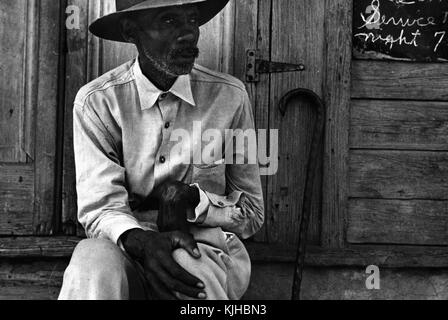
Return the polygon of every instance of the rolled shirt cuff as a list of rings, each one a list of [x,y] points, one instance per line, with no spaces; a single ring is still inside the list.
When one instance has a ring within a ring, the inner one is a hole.
[[[145,228],[138,223],[138,222],[131,218],[127,218],[121,217],[116,219],[116,221],[109,221],[108,223],[110,224],[109,229],[109,237],[112,242],[116,244],[125,251],[122,243],[119,241],[121,236],[126,232],[133,229],[140,229],[145,230]]]
[[[212,226],[231,227],[244,223],[245,217],[241,209],[237,205],[240,201],[243,194],[242,192],[238,191],[233,192],[227,196],[223,196],[214,194],[206,191],[206,194],[210,202],[209,210],[208,210],[206,218],[204,221],[204,225]]]
[[[188,216],[187,219],[188,222],[193,223],[199,224],[203,223],[206,217],[210,205],[210,201],[205,192],[200,188],[199,184],[195,183],[190,185],[195,187],[199,190],[200,196],[200,201],[198,205],[195,209],[194,216]]]

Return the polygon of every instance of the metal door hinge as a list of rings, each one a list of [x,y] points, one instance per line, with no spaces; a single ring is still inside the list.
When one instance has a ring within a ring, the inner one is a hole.
[[[304,71],[306,66],[302,64],[295,64],[287,63],[275,62],[264,60],[260,58],[259,50],[251,49],[247,51],[246,62],[246,82],[257,82],[260,80],[259,75],[265,73],[277,73],[281,72]]]

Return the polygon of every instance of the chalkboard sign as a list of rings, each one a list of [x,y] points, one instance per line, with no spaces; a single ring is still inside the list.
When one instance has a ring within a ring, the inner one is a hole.
[[[448,61],[448,0],[354,0],[353,38],[354,57],[362,59],[388,59],[418,61]]]

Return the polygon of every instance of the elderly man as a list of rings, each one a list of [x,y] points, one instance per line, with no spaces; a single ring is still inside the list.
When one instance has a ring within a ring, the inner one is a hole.
[[[198,54],[199,27],[210,20],[227,4],[228,0],[116,0],[117,12],[99,19],[90,26],[91,32],[104,39],[133,43],[138,50],[139,57],[111,71],[83,87],[79,92],[74,103],[74,135],[79,219],[90,239],[82,241],[76,248],[65,274],[59,299],[240,299],[247,289],[250,277],[250,260],[241,240],[254,235],[262,226],[264,218],[263,201],[258,163],[248,163],[248,148],[234,148],[234,138],[212,139],[205,145],[203,140],[206,132],[224,135],[231,129],[254,130],[253,114],[244,84],[228,75],[215,72],[194,64]],[[211,152],[208,161],[199,161],[209,148],[223,152]]]

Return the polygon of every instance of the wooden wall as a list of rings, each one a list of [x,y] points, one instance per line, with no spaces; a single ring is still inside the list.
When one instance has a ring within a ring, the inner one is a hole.
[[[448,74],[448,65],[444,63],[427,63],[357,60],[353,62],[350,125],[349,190],[350,198],[348,212],[347,241],[351,243],[406,244],[419,245],[448,245],[448,98],[447,94]]]

